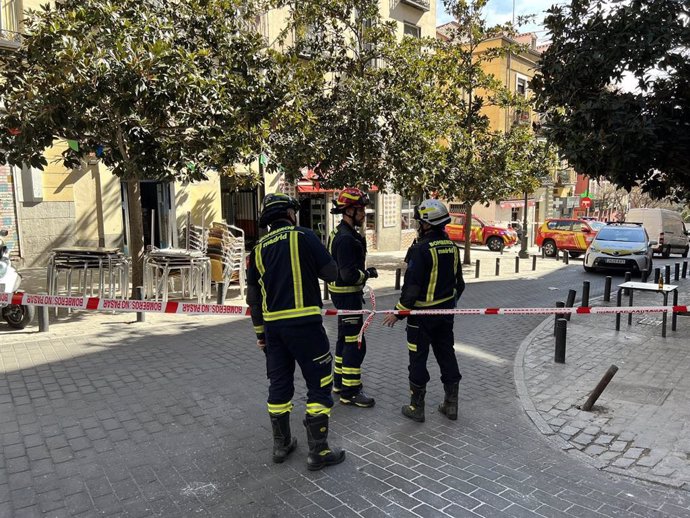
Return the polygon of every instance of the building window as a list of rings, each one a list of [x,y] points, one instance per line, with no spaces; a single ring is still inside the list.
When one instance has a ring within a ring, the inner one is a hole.
[[[524,97],[527,95],[528,81],[527,77],[522,76],[518,76],[516,82],[516,93],[521,96]]]
[[[421,28],[418,26],[414,24],[406,22],[403,22],[404,26],[404,35],[406,36],[410,36],[416,38],[421,38]]]
[[[464,205],[463,203],[451,202],[449,205],[449,212],[452,213],[464,213]]]
[[[300,26],[295,29],[293,37],[298,56],[309,60],[313,55],[318,45],[322,42],[324,35],[322,30],[313,25]]]
[[[18,2],[15,0],[0,0],[0,40],[8,40],[14,42],[18,42],[19,34],[19,19],[18,15],[19,11]]]
[[[405,199],[403,199],[401,209],[401,230],[413,230],[417,228],[417,223],[414,219],[414,209],[415,205],[413,201]]]

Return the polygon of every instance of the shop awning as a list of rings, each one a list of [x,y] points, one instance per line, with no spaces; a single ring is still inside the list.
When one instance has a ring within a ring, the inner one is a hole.
[[[524,200],[506,200],[499,203],[500,208],[515,208],[524,207]],[[528,207],[535,207],[535,200],[531,199],[532,200],[528,199]]]
[[[314,193],[312,194],[331,193],[339,191],[341,189],[331,189],[321,188],[320,183],[317,176],[312,169],[309,169],[304,172],[302,177],[297,184],[297,192],[303,194],[307,194]],[[370,192],[378,191],[377,186],[372,186],[367,190]]]

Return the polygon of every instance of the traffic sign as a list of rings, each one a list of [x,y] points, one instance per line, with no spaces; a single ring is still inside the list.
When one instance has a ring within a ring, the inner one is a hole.
[[[591,207],[592,205],[592,199],[588,197],[582,197],[580,200],[580,208],[582,208],[586,209]]]

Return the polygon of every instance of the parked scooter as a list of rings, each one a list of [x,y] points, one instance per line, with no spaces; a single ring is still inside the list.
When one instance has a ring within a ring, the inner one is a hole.
[[[1,238],[8,235],[8,230],[0,230],[0,294],[4,293],[11,294],[17,291],[21,283],[22,277],[12,265],[10,260],[8,248]],[[0,303],[0,314],[10,327],[17,329],[24,329],[33,320],[35,312],[35,306],[19,305]]]

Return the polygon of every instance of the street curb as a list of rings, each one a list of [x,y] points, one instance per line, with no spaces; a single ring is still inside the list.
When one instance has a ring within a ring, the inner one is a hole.
[[[633,469],[628,470],[610,466],[604,462],[592,457],[580,450],[557,434],[544,419],[536,408],[530,396],[525,382],[524,369],[524,358],[529,347],[537,336],[547,328],[553,327],[553,317],[550,316],[540,323],[521,343],[515,357],[514,364],[514,380],[518,397],[527,416],[552,446],[599,470],[668,487],[680,489],[684,488],[686,482],[675,482],[664,477],[660,477],[650,474],[640,473]],[[603,300],[603,295],[590,299],[591,302]]]

